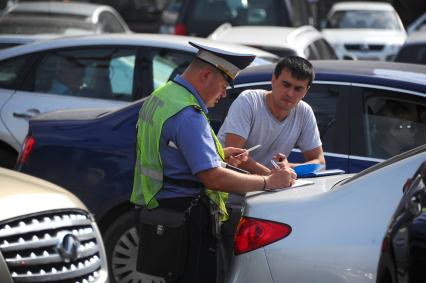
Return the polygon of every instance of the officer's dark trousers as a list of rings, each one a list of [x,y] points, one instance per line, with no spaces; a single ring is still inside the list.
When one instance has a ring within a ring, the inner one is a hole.
[[[188,253],[186,261],[184,275],[181,280],[175,282],[190,283],[210,283],[208,282],[215,283],[216,279],[217,257],[216,259],[216,240],[213,235],[212,224],[208,202],[200,199],[197,205],[191,208],[189,219],[189,236]],[[160,207],[172,209],[172,210],[183,211],[187,209],[190,205],[192,198],[176,198],[172,199],[167,199],[159,200]]]

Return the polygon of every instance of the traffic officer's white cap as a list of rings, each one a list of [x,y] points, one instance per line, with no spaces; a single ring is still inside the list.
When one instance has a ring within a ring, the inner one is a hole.
[[[207,46],[192,42],[188,43],[193,46],[199,50],[196,57],[207,63],[211,64],[222,72],[229,83],[233,86],[233,81],[241,70],[245,68],[255,59],[255,55],[251,54],[247,54],[237,53],[221,49],[216,48],[212,46]]]

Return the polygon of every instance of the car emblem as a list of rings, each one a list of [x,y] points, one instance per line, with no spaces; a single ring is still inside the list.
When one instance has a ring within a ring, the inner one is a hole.
[[[70,231],[62,231],[57,234],[58,241],[56,246],[56,250],[57,250],[61,257],[65,262],[69,262],[73,261],[79,257],[80,251],[80,243],[77,236],[76,236]]]

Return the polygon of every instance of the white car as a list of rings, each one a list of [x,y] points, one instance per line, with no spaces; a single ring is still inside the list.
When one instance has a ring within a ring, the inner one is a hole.
[[[399,16],[395,10],[389,3],[373,2],[340,2],[334,4],[327,15],[327,20],[324,28],[322,31],[324,35],[334,48],[338,57],[342,59],[346,56],[351,56],[361,60],[392,60],[406,39],[406,32]]]
[[[426,158],[426,145],[419,147],[387,160],[355,175],[340,175],[316,178],[300,179],[306,181],[313,181],[313,184],[279,191],[251,193],[247,195],[243,214],[235,238],[235,254],[228,281],[234,283],[267,282],[296,282],[300,283],[315,282],[340,283],[375,283],[382,241],[391,218],[402,196],[402,189],[405,182]]]
[[[333,48],[319,31],[312,26],[292,27],[264,26],[233,26],[229,23],[225,23],[217,28],[208,38],[216,41],[236,43],[256,47],[270,52],[282,57],[290,55],[297,55],[310,60],[315,59],[338,59]]]
[[[0,166],[13,167],[18,152],[28,130],[28,119],[37,114],[60,109],[81,108],[118,108],[138,99],[147,96],[156,88],[185,69],[192,60],[197,50],[187,42],[192,41],[238,52],[257,55],[253,65],[259,65],[274,62],[279,58],[275,55],[265,51],[236,44],[214,43],[204,38],[167,35],[147,34],[103,34],[86,36],[61,38],[36,42],[32,44],[1,50],[0,55]],[[57,80],[62,82],[72,80],[72,91],[63,91],[57,88]]]
[[[0,168],[0,205],[1,209],[0,220],[0,282],[4,283],[19,282],[81,282],[108,283],[108,271],[105,251],[101,235],[92,215],[85,206],[76,196],[60,187],[44,180],[11,170]]]

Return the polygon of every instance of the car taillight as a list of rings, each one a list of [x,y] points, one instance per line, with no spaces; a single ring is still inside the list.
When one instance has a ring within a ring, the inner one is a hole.
[[[292,230],[290,226],[282,223],[259,219],[254,218],[242,217],[238,225],[234,242],[234,251],[236,255],[237,255],[251,251],[267,245],[277,241],[289,235]]]
[[[23,148],[20,155],[18,162],[20,164],[26,163],[27,160],[32,150],[35,143],[35,140],[33,136],[28,136],[24,142]]]
[[[187,28],[185,24],[176,24],[175,27],[175,34],[178,35],[187,35]]]

